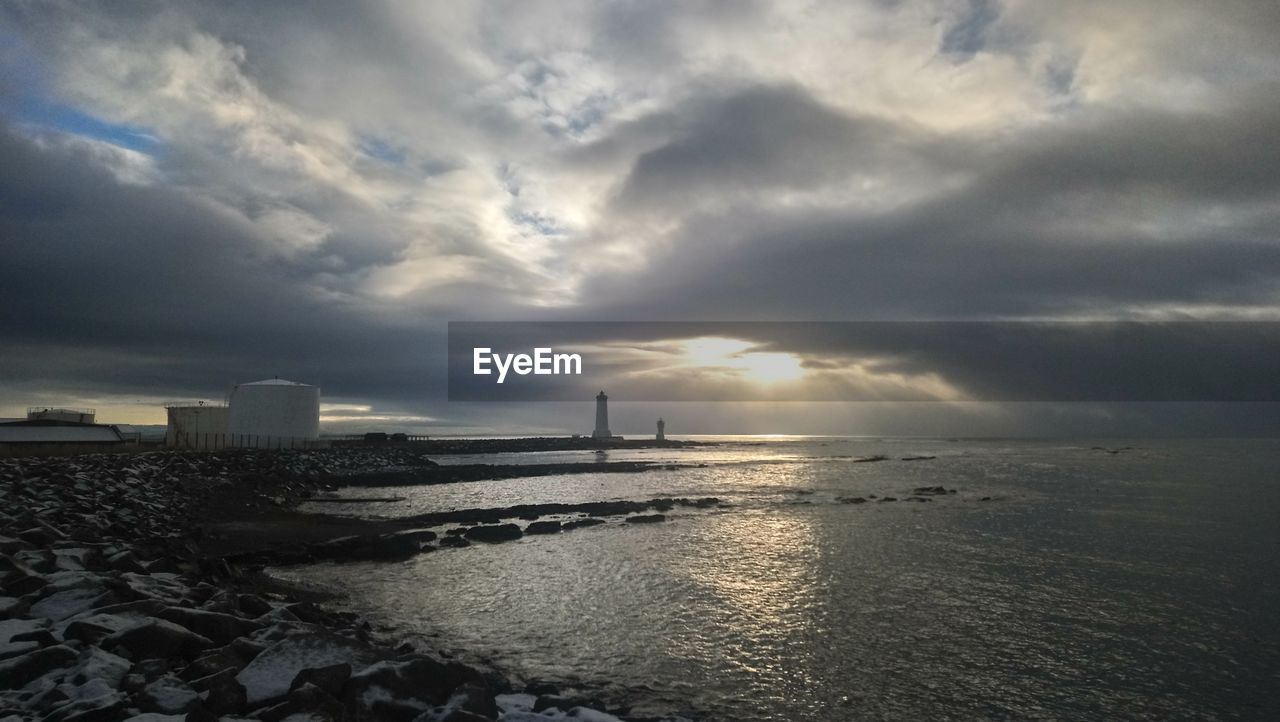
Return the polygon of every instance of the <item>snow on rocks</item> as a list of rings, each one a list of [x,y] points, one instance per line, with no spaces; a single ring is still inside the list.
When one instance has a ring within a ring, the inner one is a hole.
[[[611,722],[622,719],[557,697],[513,693],[509,683],[496,673],[430,654],[380,646],[369,639],[369,626],[352,615],[258,591],[251,583],[204,559],[189,524],[203,503],[235,486],[288,494],[306,493],[318,478],[365,466],[370,459],[351,460],[351,454],[228,452],[208,454],[97,455],[62,459],[0,459],[0,720],[133,720],[141,722],[176,720],[410,720],[442,722],[580,720]],[[422,464],[426,460],[377,449],[378,463]],[[394,544],[424,544],[427,532],[398,534]]]
[[[258,705],[278,702],[289,694],[292,682],[302,673],[341,664],[364,667],[378,660],[378,655],[366,645],[335,635],[319,633],[309,635],[288,637],[267,648],[239,672],[235,679],[245,688],[249,705]]]

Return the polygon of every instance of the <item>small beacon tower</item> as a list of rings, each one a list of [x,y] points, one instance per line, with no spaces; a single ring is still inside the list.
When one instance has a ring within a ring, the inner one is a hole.
[[[595,428],[592,433],[592,437],[598,439],[609,439],[613,436],[608,423],[607,395],[601,390],[596,399],[596,417]]]
[[[659,418],[656,425],[657,426],[656,441],[665,441],[665,423],[663,419]]]

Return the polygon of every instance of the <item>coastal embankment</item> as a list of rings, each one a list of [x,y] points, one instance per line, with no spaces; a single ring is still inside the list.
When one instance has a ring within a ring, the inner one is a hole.
[[[439,483],[510,477],[517,472],[494,465],[437,466],[417,447],[260,452],[155,453],[0,460],[0,719],[85,720],[214,720],[219,719],[410,720],[446,722],[630,719],[626,708],[609,709],[534,680],[517,686],[497,671],[457,660],[415,641],[384,638],[355,614],[326,610],[312,591],[282,584],[263,573],[263,565],[330,559],[400,558],[437,549],[599,524],[659,522],[665,509],[716,506],[715,498],[513,506],[508,508],[444,511],[395,520],[364,520],[295,512],[296,504],[382,474]],[[573,473],[564,466],[589,466],[591,471],[639,472],[644,465],[546,465],[545,473]]]

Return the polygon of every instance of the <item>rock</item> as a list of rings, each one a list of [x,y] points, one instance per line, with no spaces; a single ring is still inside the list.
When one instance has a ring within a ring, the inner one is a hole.
[[[497,694],[494,698],[495,704],[502,714],[510,714],[520,712],[531,712],[537,698],[537,694],[523,693],[508,693]],[[555,693],[556,687],[549,685],[537,684],[526,686],[526,690],[534,686],[550,691],[543,693]]]
[[[139,618],[154,616],[167,606],[158,601],[149,599],[108,605],[94,608],[95,613]]]
[[[34,548],[30,543],[15,537],[5,536],[0,536],[0,554],[10,555],[21,550]]]
[[[23,655],[0,662],[0,679],[4,679],[6,688],[17,689],[38,678],[54,670],[70,666],[75,663],[79,655],[76,651],[65,645],[58,645],[34,650]]]
[[[415,537],[407,535],[393,534],[367,540],[341,554],[342,557],[354,560],[369,560],[392,561],[408,559],[419,553],[422,545]]]
[[[895,497],[887,496],[880,499],[879,500],[880,503],[891,502],[896,502],[899,500]]]
[[[451,708],[446,706],[434,709],[415,718],[414,722],[491,722],[494,718],[481,715],[464,710]]]
[[[663,514],[650,514],[648,515],[634,515],[626,517],[623,521],[630,523],[653,523],[664,522],[667,517]]]
[[[30,615],[59,621],[85,612],[108,603],[114,598],[104,588],[97,586],[87,586],[57,591],[41,599],[30,606]]]
[[[247,704],[245,688],[235,679],[239,669],[235,667],[227,667],[219,672],[191,681],[190,686],[199,693],[204,707],[214,713],[222,715],[233,714],[243,711]]]
[[[352,668],[348,662],[342,662],[337,664],[314,668],[307,668],[298,672],[290,686],[290,692],[304,685],[310,684],[334,696],[340,695],[343,687],[351,676]]]
[[[228,614],[171,606],[159,612],[158,616],[208,638],[216,645],[225,645],[237,638],[251,634],[261,628],[260,624]]]
[[[201,656],[186,667],[178,676],[189,682],[215,674],[227,668],[234,668],[237,672],[249,663],[250,659],[241,653],[231,644],[218,649],[212,650]]]
[[[257,657],[260,653],[270,646],[270,643],[262,642],[247,638],[241,638],[234,641],[228,646],[247,662],[252,660]]]
[[[470,542],[462,536],[458,535],[449,535],[451,536],[446,536],[440,540],[440,547],[449,547],[460,548],[470,546]]]
[[[836,498],[837,502],[845,504],[860,504],[867,503],[868,499],[861,497],[845,497],[841,496]]]
[[[24,655],[39,648],[43,645],[35,641],[27,641],[20,640],[0,643],[0,660],[3,660]]]
[[[375,664],[353,675],[344,689],[344,703],[351,716],[357,720],[413,720],[448,695],[444,664],[430,658],[420,657],[405,661],[386,661]]]
[[[562,530],[568,531],[568,530],[606,524],[605,520],[591,517],[579,519],[563,522],[561,525]]]
[[[505,686],[505,680],[488,678],[481,671],[455,661],[446,662],[426,655],[415,655],[374,665],[353,675],[343,693],[349,707],[358,702],[358,698],[372,699],[371,695],[389,694],[402,700],[411,699],[410,708],[424,704],[423,711],[434,704],[440,704],[462,685],[469,685],[488,690]],[[397,715],[405,712],[406,705],[397,703],[394,707]]]
[[[134,616],[128,616],[104,613],[97,613],[77,619],[67,624],[62,633],[63,640],[78,640],[86,644],[93,645],[99,644],[102,640],[111,635],[142,623],[145,619]]]
[[[81,686],[92,680],[102,680],[114,688],[120,687],[132,667],[128,660],[95,647],[90,647],[83,651],[64,679],[68,682]]]
[[[574,698],[557,694],[549,694],[539,695],[532,709],[533,712],[541,712],[551,709],[558,709],[562,711],[566,711],[571,708],[578,706]]]
[[[24,616],[31,606],[25,601],[18,598],[5,596],[0,598],[0,619],[9,619]]]
[[[108,651],[115,651],[135,661],[144,659],[178,657],[193,657],[202,651],[215,646],[211,640],[184,627],[162,619],[151,619],[143,624],[114,633],[102,640],[101,646]]]
[[[330,622],[330,616],[319,607],[313,603],[309,602],[298,602],[284,606],[283,609],[294,615],[294,617],[306,623],[323,625]]]
[[[571,708],[566,716],[566,719],[575,720],[582,720],[585,722],[623,722],[619,717],[594,709],[580,706]]]
[[[177,560],[171,557],[163,557],[161,558],[143,563],[144,571],[149,574],[162,573],[179,573],[181,570]]]
[[[21,636],[49,629],[49,621],[42,619],[15,619],[13,620],[0,620],[0,642],[11,641],[21,641]]]
[[[40,646],[49,646],[58,644],[59,640],[47,629],[42,628],[24,632],[17,633],[10,636],[9,642],[33,642]]]
[[[345,711],[343,705],[329,693],[312,684],[304,684],[289,693],[288,698],[279,704],[258,712],[257,717],[265,722],[276,722],[296,715],[303,719],[319,722],[339,722],[345,718]]]
[[[272,611],[273,607],[267,602],[260,597],[250,594],[241,594],[237,596],[237,603],[241,612],[251,617],[258,617]]]
[[[471,713],[487,719],[496,719],[499,712],[493,698],[485,688],[474,684],[463,684],[454,690],[446,703],[445,707]]]
[[[946,488],[942,486],[927,486],[923,487],[918,487],[912,490],[913,494],[922,496],[929,495],[946,495],[948,492]]]
[[[465,539],[490,543],[496,543],[518,539],[523,536],[523,532],[518,525],[511,523],[504,524],[485,525],[469,528],[465,534]]]
[[[21,540],[36,548],[47,548],[58,538],[47,530],[41,527],[35,527],[17,533],[17,537]]]
[[[529,524],[524,531],[527,534],[553,534],[561,532],[561,523],[558,521],[548,520],[546,521],[536,521]]]
[[[112,720],[121,718],[125,706],[126,698],[115,690],[105,681],[94,679],[76,687],[64,683],[54,690],[68,695],[66,701],[56,705],[41,719],[50,722],[90,722],[98,720]]]
[[[138,560],[132,551],[126,550],[111,556],[107,558],[107,563],[110,568],[124,572],[144,573],[147,571]]]
[[[176,714],[188,711],[198,700],[199,696],[196,691],[179,678],[171,675],[167,675],[146,686],[138,697],[138,701],[144,710],[158,712],[166,714]]]
[[[277,642],[265,650],[239,672],[236,679],[246,689],[247,703],[251,708],[280,701],[288,694],[290,685],[302,670],[344,663],[350,663],[353,668],[377,661],[379,654],[367,646],[328,632],[288,637]]]
[[[4,590],[7,594],[19,597],[26,596],[38,592],[48,585],[47,580],[41,575],[31,570],[27,572],[15,572],[4,580]]]

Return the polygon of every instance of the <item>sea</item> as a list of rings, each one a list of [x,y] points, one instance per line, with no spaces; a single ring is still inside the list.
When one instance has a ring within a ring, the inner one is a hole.
[[[384,631],[423,639],[462,658],[492,664],[515,680],[539,680],[632,707],[632,715],[680,715],[703,720],[994,719],[1280,719],[1280,439],[1003,440],[817,437],[680,437],[717,444],[690,448],[440,457],[439,463],[535,463],[639,460],[679,466],[637,473],[591,473],[430,486],[350,489],[349,497],[400,498],[396,501],[314,505],[316,511],[372,518],[530,503],[715,496],[721,507],[673,509],[660,524],[611,523],[557,534],[427,553],[402,562],[321,564],[276,570],[288,579],[343,591],[336,603],[370,618]],[[939,486],[947,493],[922,495],[916,489]]]

